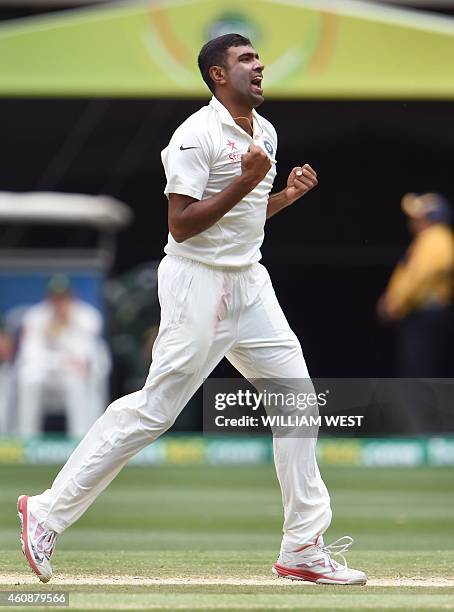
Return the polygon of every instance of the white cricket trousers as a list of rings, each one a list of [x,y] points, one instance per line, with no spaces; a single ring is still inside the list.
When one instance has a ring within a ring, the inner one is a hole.
[[[66,368],[50,368],[43,357],[44,362],[33,364],[28,363],[19,367],[17,377],[17,433],[21,436],[27,437],[36,436],[42,432],[42,420],[46,394],[49,395],[49,387],[53,388],[58,394],[67,414],[68,432],[71,437],[82,437],[87,431],[95,419],[91,417],[90,407],[86,405],[90,400],[88,381],[86,377],[75,372],[71,372]]]
[[[184,406],[224,355],[245,378],[301,379],[309,376],[299,341],[290,328],[277,300],[267,270],[259,263],[238,270],[216,268],[184,258],[168,255],[159,263],[158,280],[161,320],[159,333],[153,348],[153,359],[145,385],[141,390],[114,401],[90,429],[57,476],[51,488],[31,499],[30,509],[47,528],[60,533],[77,520],[117,474],[129,459],[171,427]],[[331,520],[330,499],[316,462],[314,438],[275,437],[273,441],[275,466],[282,493],[284,516],[282,551],[290,551],[314,539],[328,528]]]

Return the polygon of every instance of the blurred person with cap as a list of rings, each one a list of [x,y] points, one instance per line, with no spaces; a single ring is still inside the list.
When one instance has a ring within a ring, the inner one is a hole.
[[[42,412],[46,402],[54,396],[56,391],[67,412],[67,430],[70,436],[82,437],[99,414],[93,414],[90,379],[95,363],[98,342],[101,336],[103,324],[102,317],[98,310],[89,304],[78,299],[73,295],[69,280],[66,276],[59,274],[50,279],[47,298],[28,309],[23,320],[17,359],[17,406],[18,434],[26,436],[38,435],[42,428]]]
[[[438,377],[451,376],[453,367],[449,356],[453,323],[454,279],[454,236],[450,225],[453,219],[452,210],[447,200],[439,194],[433,193],[419,194],[409,193],[403,197],[401,205],[403,212],[407,215],[409,231],[414,237],[405,255],[393,271],[387,287],[377,304],[377,312],[382,320],[398,323],[398,357],[399,377]]]

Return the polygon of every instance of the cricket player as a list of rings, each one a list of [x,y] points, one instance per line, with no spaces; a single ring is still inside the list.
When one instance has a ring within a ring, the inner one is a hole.
[[[58,391],[67,414],[68,434],[74,437],[82,437],[104,409],[101,400],[97,401],[95,390],[96,373],[95,368],[98,364],[99,347],[102,331],[102,317],[98,310],[91,305],[76,298],[72,291],[69,280],[66,276],[60,274],[53,276],[48,285],[48,293],[45,299],[27,310],[22,322],[22,331],[16,363],[17,375],[17,409],[18,433],[23,436],[36,436],[41,432],[42,406],[50,390]]]
[[[50,489],[37,496],[20,496],[17,506],[22,525],[23,551],[32,569],[44,583],[52,577],[51,558],[57,537],[82,515],[130,458],[170,428],[189,399],[224,356],[248,379],[307,379],[309,375],[299,341],[291,329],[279,305],[266,269],[259,263],[266,219],[292,204],[318,184],[316,172],[307,164],[293,168],[283,191],[270,195],[276,172],[277,135],[274,127],[254,110],[264,101],[262,85],[264,66],[247,37],[228,33],[204,44],[198,59],[201,75],[213,94],[211,102],[192,115],[176,130],[162,155],[167,181],[169,236],[158,274],[161,320],[149,374],[143,389],[114,401],[88,432],[55,479]],[[320,475],[315,456],[316,438],[274,437],[274,458],[284,506],[283,537],[279,557],[272,570],[280,576],[319,583],[365,584],[365,574],[332,557],[346,550],[353,540],[347,537],[327,547],[322,538],[331,521],[330,497]]]

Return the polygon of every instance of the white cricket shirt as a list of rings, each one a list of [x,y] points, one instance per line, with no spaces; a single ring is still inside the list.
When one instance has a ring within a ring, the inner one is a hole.
[[[187,195],[200,200],[208,198],[225,189],[241,172],[241,155],[246,153],[251,144],[261,146],[269,156],[272,162],[271,168],[261,183],[211,227],[195,236],[178,244],[169,233],[168,242],[164,250],[168,254],[185,257],[214,266],[241,267],[257,262],[261,257],[260,248],[263,242],[268,200],[276,173],[277,134],[272,124],[253,110],[253,138],[236,124],[229,112],[214,96],[210,102],[183,122],[174,133],[169,144],[161,154],[167,180],[167,184],[164,192],[167,197],[172,193]]]

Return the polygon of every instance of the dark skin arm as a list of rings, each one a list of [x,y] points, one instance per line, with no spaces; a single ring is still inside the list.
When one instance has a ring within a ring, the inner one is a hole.
[[[211,197],[199,201],[189,196],[173,193],[169,194],[169,203],[168,216],[169,230],[176,242],[182,242],[202,232],[212,226],[218,221],[261,182],[271,167],[270,159],[260,147],[252,145],[247,153],[241,157],[242,173],[227,188]]]
[[[200,201],[186,195],[172,193],[169,197],[168,222],[170,232],[176,242],[182,242],[206,230],[218,221],[241,200],[256,187],[259,182],[264,178],[271,166],[269,158],[263,150],[252,144],[248,153],[242,156],[242,174],[235,179],[226,189],[211,197]],[[267,219],[288,206],[292,204],[318,184],[317,175],[308,163],[301,167],[295,167],[289,175],[285,189],[269,197],[267,211]]]

